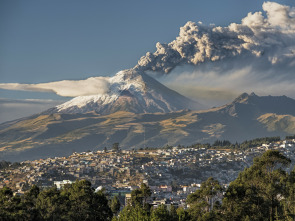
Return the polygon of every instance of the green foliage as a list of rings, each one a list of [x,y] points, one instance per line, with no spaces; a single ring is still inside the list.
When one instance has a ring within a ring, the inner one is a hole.
[[[13,169],[17,168],[21,166],[22,165],[18,162],[10,163],[12,162],[2,160],[1,162],[0,160],[0,169],[12,168]]]
[[[287,188],[286,183],[288,176],[286,172],[282,168],[290,163],[290,160],[277,151],[267,151],[260,158],[255,158],[254,163],[251,167],[241,172],[236,180],[230,184],[223,201],[224,214],[227,219],[238,220],[243,220],[249,218],[253,220],[274,220],[276,213],[283,217],[283,209],[281,201],[286,195]]]
[[[295,135],[289,135],[291,136],[286,136],[286,138],[284,139],[289,140],[295,139]]]
[[[0,190],[0,220],[6,221],[13,220],[37,220],[35,211],[31,211],[27,209],[27,206],[20,196],[13,196],[13,192],[10,188],[4,187],[4,188]]]
[[[183,209],[181,206],[180,208],[179,208],[176,210],[178,218],[179,221],[189,221],[190,219],[190,217],[188,211]]]
[[[124,208],[120,213],[118,217],[119,218],[115,218],[112,220],[121,221],[147,221],[151,220],[149,218],[148,212],[144,209],[138,204],[137,204],[134,206],[128,205],[124,207]]]
[[[100,221],[106,220],[110,220],[112,216],[112,212],[108,205],[108,201],[104,193],[102,192],[95,193],[92,187],[90,182],[85,180],[80,181],[76,182],[69,186],[65,188],[61,191],[61,195],[67,197],[67,203],[68,209],[67,218],[70,220],[102,220]]]
[[[119,198],[116,196],[115,196],[111,199],[110,203],[110,207],[113,214],[117,214],[120,209],[121,204],[120,203]]]
[[[77,181],[61,190],[59,190],[55,187],[41,191],[37,186],[32,186],[30,190],[22,197],[17,196],[13,196],[13,192],[9,188],[5,187],[0,190],[0,220],[41,220],[56,220],[54,221],[63,220],[91,220],[104,221],[111,220],[112,216],[112,212],[108,204],[108,200],[103,192],[95,193],[89,181],[81,180],[83,181]]]
[[[238,150],[236,149],[242,150],[246,150],[255,147],[260,146],[265,143],[271,143],[276,142],[281,140],[279,136],[273,136],[275,137],[270,137],[256,138],[251,140],[247,140],[241,143],[236,142],[234,143],[229,142],[231,141],[225,140],[216,140],[212,145],[209,143],[198,143],[187,146],[187,148],[191,148],[198,149],[202,148],[209,149],[227,149]],[[167,145],[159,148],[151,147],[141,148],[138,150],[154,150],[159,149],[168,150],[173,148],[173,146],[171,146]],[[295,135],[293,136],[287,136],[286,139],[295,139]],[[180,148],[185,148],[185,146],[178,145],[177,147]]]
[[[116,152],[120,151],[119,150],[119,143],[114,143],[112,146],[112,150]]]
[[[190,194],[187,198],[187,202],[190,206],[189,210],[189,216],[194,220],[200,220],[205,214],[205,217],[210,217],[215,216],[215,213],[211,212],[213,210],[214,206],[214,204],[219,201],[217,201],[218,194],[221,194],[222,188],[218,181],[213,179],[212,177],[211,177],[201,184],[201,188],[194,193]]]
[[[150,189],[146,184],[142,183],[140,189],[136,189],[131,192],[131,205],[136,206],[134,205],[139,205],[143,207],[147,210],[149,210],[149,204],[148,206],[147,201],[148,197],[150,197],[152,193]]]
[[[198,149],[203,148],[208,149],[212,148],[213,149],[230,149],[234,150],[236,149],[245,150],[255,147],[260,146],[265,143],[269,143],[276,142],[281,140],[279,136],[273,136],[275,137],[270,137],[258,138],[251,140],[247,141],[247,140],[241,143],[231,143],[230,141],[226,140],[217,140],[211,145],[207,143],[208,144],[201,144],[199,143],[189,146],[189,148],[194,148]],[[293,139],[291,135],[289,138],[289,139]]]
[[[37,198],[40,192],[39,186],[33,185],[30,190],[26,192],[22,200],[25,207],[24,210],[25,208],[26,214],[25,212],[26,218],[25,220],[36,220],[38,219],[38,215],[39,213],[37,207],[36,209],[36,204]]]
[[[39,216],[40,220],[62,220],[66,218],[68,209],[66,202],[66,198],[61,196],[60,192],[56,187],[52,187],[52,188],[43,191],[38,195],[36,203],[36,207],[39,212]]]
[[[223,147],[232,145],[230,141],[226,140],[220,141],[222,140],[216,140],[213,144],[213,146],[218,146]]]
[[[276,137],[271,137],[257,138],[249,141],[245,141],[240,144],[239,145],[239,149],[243,149],[243,150],[259,146],[265,143],[270,143],[280,141],[280,137],[278,136],[274,136]]]
[[[286,194],[285,199],[282,200],[282,204],[284,209],[284,214],[286,218],[286,220],[295,220],[295,167],[294,167],[289,176],[286,185]]]
[[[178,218],[177,211],[174,205],[171,205],[170,208],[170,220],[173,221],[175,220],[176,221],[180,220]]]
[[[9,167],[11,164],[10,162],[2,160],[1,162],[0,160],[0,169],[4,169]]]
[[[12,211],[13,213],[14,209],[13,207],[16,205],[13,205],[12,201],[13,197],[13,193],[11,189],[7,187],[4,187],[4,188],[0,190],[0,215],[1,219],[0,220],[13,220],[13,216]]]
[[[151,219],[149,220],[154,221],[172,221],[173,219],[172,215],[170,213],[165,205],[159,205],[158,207],[152,210],[151,215]]]
[[[212,147],[209,143],[204,144],[198,143],[194,144],[191,145],[187,147],[189,148],[191,148],[198,149],[203,148],[208,149]],[[184,148],[183,145],[182,148]]]

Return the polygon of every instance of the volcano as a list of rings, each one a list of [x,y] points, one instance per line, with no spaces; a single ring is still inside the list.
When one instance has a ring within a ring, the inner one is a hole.
[[[126,111],[134,113],[155,113],[159,112],[163,113],[177,111],[185,109],[197,110],[202,109],[203,106],[197,102],[190,99],[168,88],[153,78],[143,72],[133,69],[129,69],[118,72],[115,76],[108,79],[109,85],[109,89],[107,93],[88,96],[82,96],[76,97],[69,101],[48,110],[43,113],[44,114],[62,113],[65,114],[82,114],[90,112],[94,112],[98,114],[105,115],[117,112],[118,111]]]

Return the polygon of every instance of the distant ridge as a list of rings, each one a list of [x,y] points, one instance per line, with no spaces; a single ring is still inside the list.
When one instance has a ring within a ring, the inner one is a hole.
[[[295,100],[286,96],[258,96],[253,92],[250,94],[244,93],[237,97],[232,103],[225,105],[220,108],[221,111],[225,111],[234,116],[251,114],[254,118],[264,113],[288,114],[295,115]]]
[[[35,159],[48,157],[70,155],[74,151],[82,151],[102,149],[106,147],[111,147],[113,143],[119,142],[121,148],[126,149],[146,147],[158,147],[166,145],[190,145],[194,143],[199,143],[213,142],[217,139],[235,141],[239,142],[259,137],[272,136],[282,136],[295,134],[295,100],[284,96],[259,96],[253,93],[249,94],[243,93],[232,102],[223,106],[206,110],[193,111],[188,109],[166,113],[135,113],[120,110],[110,114],[101,114],[94,111],[85,113],[68,113],[58,112],[47,114],[43,113],[0,125],[0,159],[17,160]],[[128,91],[121,91],[122,96],[131,96]]]

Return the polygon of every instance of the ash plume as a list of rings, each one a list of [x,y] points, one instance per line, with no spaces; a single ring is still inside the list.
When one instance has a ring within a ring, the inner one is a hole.
[[[147,52],[145,56],[141,57],[137,65],[133,68],[143,71],[153,71],[167,74],[177,66],[185,64],[190,64],[195,65],[229,59],[240,56],[259,58],[263,58],[264,62],[268,65],[273,65],[286,64],[294,68],[295,64],[295,8],[272,2],[265,2],[262,7],[265,15],[261,12],[249,13],[246,17],[242,19],[240,24],[233,23],[226,27],[214,26],[215,25],[207,26],[201,23],[187,22],[180,30],[179,36],[173,41],[167,44],[157,43],[155,53]]]

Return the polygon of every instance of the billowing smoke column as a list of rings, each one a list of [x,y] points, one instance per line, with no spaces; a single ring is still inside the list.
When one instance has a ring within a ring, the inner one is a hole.
[[[294,60],[295,56],[295,8],[292,8],[272,2],[264,2],[263,9],[266,13],[265,17],[262,12],[250,13],[241,21],[241,24],[232,23],[227,27],[205,26],[200,23],[188,22],[180,29],[180,34],[175,40],[168,44],[157,43],[156,48],[156,52],[152,53],[148,52],[145,56],[141,57],[134,69],[144,71],[152,71],[168,73],[178,65],[187,64],[191,64],[195,65],[209,61],[214,61],[231,58],[240,55],[248,55],[258,57],[267,56],[269,64],[283,63],[286,60]]]

